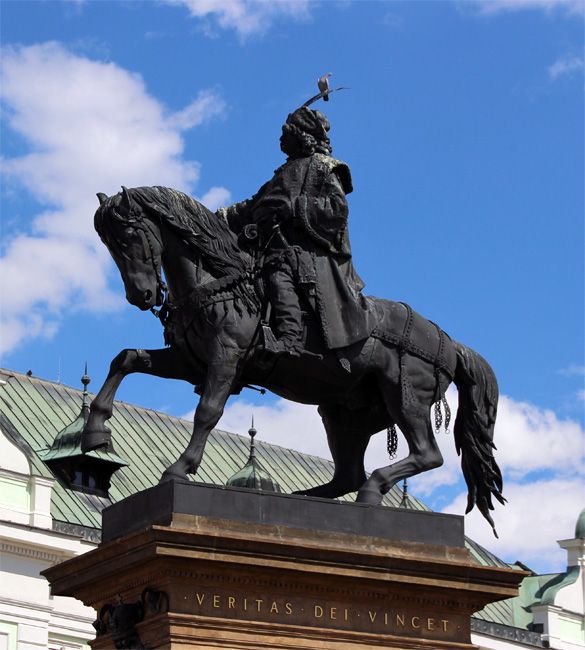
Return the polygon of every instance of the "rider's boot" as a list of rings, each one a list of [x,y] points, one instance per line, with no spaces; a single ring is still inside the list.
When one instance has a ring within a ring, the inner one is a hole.
[[[287,355],[293,357],[300,357],[302,350],[302,345],[300,340],[291,339],[282,337],[276,338],[270,327],[266,325],[262,326],[263,346],[265,352],[272,356],[277,356]]]
[[[279,268],[274,269],[268,279],[267,285],[270,302],[273,310],[274,334],[268,325],[263,327],[263,337],[264,349],[270,356],[280,356],[285,355],[293,357],[299,357],[303,350],[303,330],[301,310],[298,296],[292,276],[292,271],[289,266],[284,264]]]

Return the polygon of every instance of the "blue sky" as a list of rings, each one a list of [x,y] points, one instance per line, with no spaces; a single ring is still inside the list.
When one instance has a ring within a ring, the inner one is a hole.
[[[156,320],[124,303],[121,281],[92,227],[96,191],[114,194],[121,185],[169,185],[199,197],[212,208],[251,196],[283,160],[277,142],[285,116],[316,92],[316,77],[333,71],[332,84],[351,88],[333,96],[326,107],[335,155],[351,165],[355,191],[350,197],[350,226],[355,264],[371,294],[404,301],[485,356],[495,369],[503,396],[496,437],[511,504],[496,513],[502,540],[492,541],[488,527],[469,516],[468,532],[508,560],[520,559],[541,569],[561,567],[564,554],[554,552],[556,538],[569,537],[578,512],[585,505],[584,328],[583,2],[579,0],[482,0],[463,2],[392,2],[283,0],[279,2],[176,0],[153,2],[28,2],[2,1],[2,224],[2,366],[76,386],[87,359],[95,390],[104,379],[110,359],[123,347],[160,347],[163,338]],[[262,438],[313,453],[328,454],[315,411],[249,392],[231,401],[221,426],[244,433],[253,409]],[[438,510],[461,512],[463,488],[451,437],[440,434],[446,467],[412,481],[412,490]],[[118,393],[125,400],[182,416],[192,411],[196,400],[189,385],[132,376]],[[385,464],[382,435],[375,437],[368,460],[370,469]]]

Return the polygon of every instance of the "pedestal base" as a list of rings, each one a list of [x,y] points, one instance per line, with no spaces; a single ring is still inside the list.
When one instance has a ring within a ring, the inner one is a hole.
[[[462,517],[444,515],[185,483],[167,483],[138,494],[104,511],[104,541],[98,549],[45,571],[54,594],[77,597],[98,611],[98,635],[92,646],[95,650],[115,647],[191,649],[290,649],[365,650],[378,647],[398,650],[470,648],[470,615],[488,603],[513,596],[525,572],[479,566],[473,562],[464,546]]]

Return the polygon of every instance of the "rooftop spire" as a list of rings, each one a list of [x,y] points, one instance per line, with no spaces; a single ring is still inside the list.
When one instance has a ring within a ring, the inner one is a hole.
[[[407,479],[406,477],[403,481],[403,485],[402,496],[401,501],[399,505],[400,508],[410,508]]]
[[[226,481],[226,486],[278,492],[282,491],[277,481],[272,478],[268,473],[261,468],[256,456],[255,438],[257,431],[254,425],[254,419],[252,415],[251,427],[247,430],[250,437],[249,452],[248,460],[244,467]]]
[[[251,427],[248,431],[250,438],[250,448],[249,461],[256,459],[255,448],[255,444],[254,439],[257,433],[257,431],[254,426],[254,417],[252,413]]]
[[[89,408],[88,394],[87,387],[91,380],[88,374],[87,361],[85,362],[84,373],[81,378],[81,382],[83,386],[82,399],[82,411]]]

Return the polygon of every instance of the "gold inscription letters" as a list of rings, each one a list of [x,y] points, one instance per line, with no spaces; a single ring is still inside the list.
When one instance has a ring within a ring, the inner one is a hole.
[[[286,620],[287,623],[335,627],[346,629],[358,629],[421,636],[440,637],[447,638],[456,632],[457,621],[438,617],[427,616],[422,612],[413,613],[399,608],[365,608],[345,606],[339,603],[311,602],[297,598],[277,598],[244,596],[240,595],[198,591],[185,597],[195,603],[200,614],[254,620]]]

